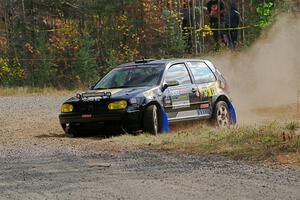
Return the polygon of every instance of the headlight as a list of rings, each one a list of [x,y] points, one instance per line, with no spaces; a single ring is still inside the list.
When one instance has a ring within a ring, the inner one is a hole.
[[[73,105],[69,104],[63,104],[61,108],[61,112],[64,113],[68,113],[72,112],[74,108]]]
[[[108,109],[111,110],[116,110],[125,109],[127,106],[127,101],[123,100],[121,101],[119,101],[113,102],[108,105]]]

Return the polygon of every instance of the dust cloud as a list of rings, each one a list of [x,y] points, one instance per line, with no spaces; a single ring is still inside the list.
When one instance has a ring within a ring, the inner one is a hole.
[[[300,17],[295,14],[289,13],[285,13],[278,16],[276,22],[269,30],[265,31],[253,46],[248,49],[241,52],[234,53],[230,53],[211,59],[223,73],[229,83],[231,94],[241,122],[246,122],[259,120],[255,110],[259,108],[272,107],[277,107],[289,105],[297,102],[297,93],[300,89]]]

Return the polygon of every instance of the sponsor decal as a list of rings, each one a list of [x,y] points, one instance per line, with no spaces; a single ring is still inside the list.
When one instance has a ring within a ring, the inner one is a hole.
[[[156,97],[161,95],[162,94],[159,88],[159,90],[156,90],[160,87],[156,87],[154,88],[153,88],[143,93],[145,97],[151,99],[155,99]]]
[[[190,110],[188,111],[184,111],[178,112],[176,118],[182,118],[193,117],[197,117],[198,113],[197,110]]]
[[[172,96],[171,102],[172,100],[172,105],[173,109],[183,108],[190,107],[190,103],[189,94],[184,94],[186,95]]]
[[[225,89],[225,83],[221,81],[221,88],[224,89]]]
[[[211,97],[215,95],[218,88],[218,82],[213,82],[215,83],[211,83],[207,85],[208,96]]]
[[[198,111],[198,115],[201,116],[206,115],[210,115],[211,113],[210,109],[198,109],[200,110],[196,110]]]
[[[214,83],[209,83],[205,86],[202,87],[200,84],[198,87],[198,91],[200,95],[200,97],[211,97],[217,94],[217,90],[221,87],[220,86],[219,82],[212,82]]]
[[[170,95],[173,96],[178,96],[184,94],[186,94],[190,92],[189,88],[180,88],[182,89],[170,90]]]
[[[200,109],[205,109],[209,108],[210,104],[208,103],[204,103],[206,104],[201,104],[200,107]]]

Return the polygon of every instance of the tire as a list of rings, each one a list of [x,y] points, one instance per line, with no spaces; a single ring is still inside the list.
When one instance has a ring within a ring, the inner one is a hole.
[[[230,126],[231,124],[231,118],[229,109],[227,103],[223,101],[218,101],[216,104],[214,111],[213,117],[212,120],[214,125],[219,127],[221,128],[225,128]]]
[[[143,131],[146,132],[150,133],[154,135],[157,135],[160,131],[160,126],[159,121],[160,123],[159,117],[158,110],[156,105],[149,105],[144,112],[143,121]]]
[[[74,137],[74,138],[79,136],[79,134],[77,130],[75,130],[71,124],[67,125],[65,124],[63,124],[61,125],[66,135],[71,136],[69,137]]]

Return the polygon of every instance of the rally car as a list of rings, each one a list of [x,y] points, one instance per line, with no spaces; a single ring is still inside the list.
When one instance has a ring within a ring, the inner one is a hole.
[[[88,129],[98,129],[100,132],[105,127],[120,127],[127,132],[134,132],[140,130],[150,133],[155,134],[168,131],[168,124],[190,120],[210,119],[216,125],[222,127],[226,127],[236,123],[236,114],[230,97],[228,93],[228,86],[223,76],[210,61],[197,59],[148,60],[144,59],[135,62],[121,65],[112,70],[86,92],[80,93],[63,103],[59,117],[60,123],[64,131],[68,134],[76,136],[78,133]]]

